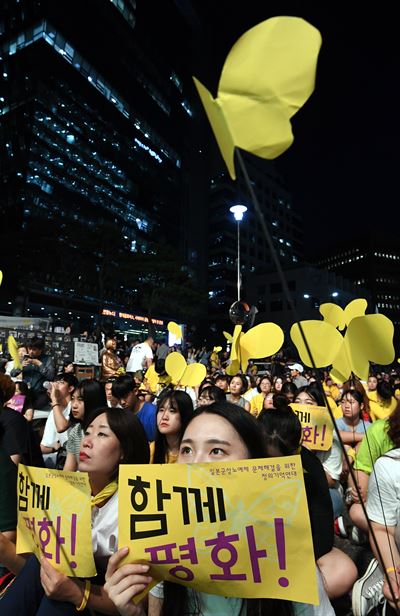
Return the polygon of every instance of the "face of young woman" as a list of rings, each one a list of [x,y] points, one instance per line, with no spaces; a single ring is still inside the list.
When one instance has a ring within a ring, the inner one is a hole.
[[[217,415],[210,413],[204,413],[191,421],[184,433],[180,448],[178,462],[185,463],[194,463],[209,462],[223,460],[237,460],[246,459],[250,456],[245,444],[238,433],[230,423],[225,419]]]
[[[368,383],[367,383],[369,392],[370,391],[375,391],[377,387],[377,382],[378,384],[377,378],[374,376],[372,376],[368,378]]]
[[[207,395],[209,394],[204,393],[199,396],[198,401],[199,406],[205,406],[209,405],[213,403],[213,400]]]
[[[122,450],[118,439],[109,426],[106,413],[103,413],[94,419],[92,423],[87,428],[81,444],[79,458],[79,470],[103,475],[107,477],[112,475],[122,458]]]
[[[84,404],[84,400],[81,394],[80,390],[75,390],[71,397],[71,410],[72,414],[75,419],[79,420],[83,419],[85,409]]]
[[[276,392],[280,392],[282,388],[283,382],[281,378],[277,378],[274,384],[274,387]]]
[[[263,406],[264,409],[269,409],[274,408],[273,403],[273,395],[272,393],[265,395]]]
[[[309,395],[308,393],[304,392],[300,392],[300,393],[296,395],[294,402],[298,404],[310,405],[314,405],[317,406],[316,400]]]
[[[241,395],[241,391],[243,386],[241,379],[237,377],[233,377],[230,384],[230,392],[235,395]]]
[[[260,384],[261,393],[264,394],[268,394],[271,390],[271,381],[270,381],[267,379],[261,379]]]
[[[175,402],[171,401],[170,399],[166,399],[160,408],[157,413],[157,425],[158,429],[162,434],[167,435],[175,435],[179,434],[181,427],[181,419],[179,411]]]
[[[352,395],[348,393],[342,398],[341,403],[342,412],[344,417],[351,419],[355,419],[360,417],[360,414],[363,407]]]

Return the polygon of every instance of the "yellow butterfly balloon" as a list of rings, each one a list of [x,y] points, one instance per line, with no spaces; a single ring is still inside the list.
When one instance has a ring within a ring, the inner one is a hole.
[[[322,40],[319,31],[300,17],[273,17],[253,27],[240,37],[229,52],[222,69],[216,100],[210,93],[194,76],[194,81],[230,175],[235,180],[234,150],[236,146],[263,158],[272,159],[283,153],[294,142],[290,119],[308,99],[314,88],[317,59]]]
[[[3,279],[3,273],[0,269],[0,286],[1,286]]]
[[[206,369],[205,365],[198,363],[190,364],[188,365],[184,357],[179,352],[172,352],[167,357],[165,361],[165,370],[172,379],[172,383],[176,385],[189,386],[193,387],[198,385],[203,381],[206,376]]]
[[[215,353],[219,353],[222,349],[222,347],[220,346],[215,346],[217,347],[213,347],[213,352]]]
[[[241,325],[236,325],[232,339],[232,346],[230,356],[231,363],[227,367],[226,372],[230,375],[237,374],[240,368],[244,373],[248,365],[249,359],[255,359],[269,356],[275,354],[282,346],[284,339],[284,334],[281,328],[277,325],[273,323],[262,323],[252,328],[244,334]]]
[[[332,365],[331,376],[337,382],[343,382],[349,379],[352,373],[366,381],[369,373],[370,361],[384,365],[392,363],[395,356],[393,341],[394,327],[390,319],[381,314],[364,315],[367,304],[366,299],[353,300],[343,311],[338,305],[338,310],[332,308],[333,304],[326,304],[321,306],[320,311],[326,320],[322,321],[311,320],[300,322],[316,367],[320,368]],[[303,363],[308,366],[312,365],[311,357],[304,342],[300,331],[299,324],[295,323],[292,327],[290,333],[292,340],[296,346]],[[336,327],[343,329],[347,326],[346,334],[342,336]]]
[[[178,340],[182,338],[182,330],[180,326],[177,323],[170,321],[167,326],[168,331],[174,335],[177,340],[178,338]]]
[[[14,362],[14,367],[18,369],[21,369],[22,367],[18,353],[18,347],[17,343],[15,339],[11,334],[10,336],[8,336],[7,342],[8,350]]]

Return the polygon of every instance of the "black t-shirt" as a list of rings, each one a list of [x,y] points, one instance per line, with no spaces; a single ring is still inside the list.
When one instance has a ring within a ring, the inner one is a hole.
[[[17,497],[16,493],[17,483],[17,468],[5,451],[0,447],[0,484],[1,488],[0,493],[0,532],[11,531],[15,530],[17,525]]]
[[[31,425],[21,414],[14,410],[6,407],[0,407],[0,445],[9,456],[17,454],[21,455],[21,463],[31,466],[40,467],[44,467],[43,457],[41,453],[40,446],[36,438]]]
[[[334,526],[333,509],[328,484],[323,466],[314,453],[302,446],[301,451],[301,459],[304,471],[304,477],[305,487],[309,511],[315,558],[316,560],[325,554],[331,551],[333,546],[334,534]]]

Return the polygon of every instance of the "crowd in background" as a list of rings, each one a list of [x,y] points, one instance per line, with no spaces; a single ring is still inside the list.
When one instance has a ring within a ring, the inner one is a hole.
[[[19,346],[20,368],[11,358],[3,362],[0,374],[0,486],[0,542],[1,586],[7,589],[0,603],[0,613],[40,613],[36,611],[16,611],[16,596],[11,590],[21,584],[39,584],[44,596],[56,602],[48,613],[70,613],[55,611],[61,603],[75,607],[90,607],[98,613],[111,613],[109,607],[129,616],[148,612],[145,604],[131,609],[132,591],[128,602],[121,589],[122,577],[117,572],[118,557],[105,548],[103,563],[105,577],[99,584],[99,592],[87,601],[84,583],[60,596],[43,583],[43,570],[15,551],[17,511],[16,504],[17,463],[74,471],[90,469],[92,453],[99,446],[94,435],[99,416],[119,443],[125,462],[160,463],[192,462],[225,459],[221,449],[205,458],[179,446],[184,433],[197,421],[206,431],[211,418],[237,434],[237,455],[251,457],[250,436],[253,430],[261,440],[263,457],[301,454],[319,584],[321,607],[282,604],[274,613],[274,606],[265,604],[259,613],[330,614],[339,598],[352,592],[352,610],[356,616],[366,614],[385,602],[385,614],[390,614],[394,604],[383,571],[387,573],[397,594],[399,588],[400,546],[396,536],[400,507],[400,377],[396,369],[376,366],[365,384],[355,378],[345,383],[334,383],[327,370],[315,374],[296,361],[286,361],[282,354],[257,364],[250,362],[247,374],[229,375],[229,352],[220,350],[188,348],[185,355],[188,364],[197,362],[206,366],[207,376],[197,388],[174,385],[165,369],[165,361],[171,351],[182,351],[150,336],[143,341],[131,340],[126,343],[111,335],[103,339],[97,378],[78,380],[72,360],[66,360],[63,371],[55,375],[53,358],[47,353],[42,339],[38,336]],[[313,452],[302,445],[302,428],[290,403],[330,407],[347,455],[343,452],[336,432],[330,450]],[[334,545],[335,534],[358,544],[370,545],[374,555],[362,577],[351,559]],[[202,614],[221,613],[245,614],[244,602],[219,613],[198,592]],[[158,588],[150,602],[156,606],[151,614],[159,613],[168,595]],[[119,434],[125,421],[135,433],[127,444]],[[103,505],[115,513],[111,525],[116,534],[117,516],[111,497]],[[378,543],[372,542],[365,512],[371,522]],[[106,486],[111,471],[115,481],[115,467],[104,471]],[[131,574],[138,576],[144,585],[145,572],[136,570]],[[356,490],[350,469],[361,490]],[[138,459],[131,451],[134,442]],[[174,611],[178,614],[198,612]]]

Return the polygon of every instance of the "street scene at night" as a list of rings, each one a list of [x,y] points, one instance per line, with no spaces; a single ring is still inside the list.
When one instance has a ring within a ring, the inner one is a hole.
[[[249,0],[244,4],[221,0],[4,0],[0,9],[0,180],[0,616],[111,614],[126,616],[368,616],[400,614],[400,286],[399,209],[396,202],[399,158],[394,113],[400,57],[395,16],[383,7]]]

